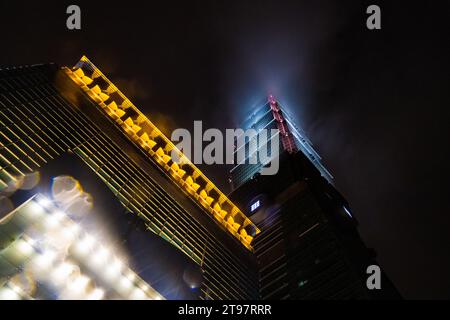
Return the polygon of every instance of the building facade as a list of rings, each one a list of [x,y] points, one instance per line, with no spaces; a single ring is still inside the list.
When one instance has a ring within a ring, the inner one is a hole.
[[[53,64],[26,66],[0,70],[0,195],[13,195],[25,186],[30,178],[62,161],[75,157],[85,169],[100,180],[120,203],[132,220],[137,218],[146,230],[183,254],[201,270],[201,283],[194,297],[201,299],[294,299],[399,298],[397,291],[383,273],[382,290],[368,290],[366,285],[367,267],[376,263],[374,254],[362,242],[356,228],[357,223],[346,201],[333,186],[331,174],[324,168],[310,143],[288,114],[272,96],[246,122],[243,128],[264,129],[276,129],[277,133],[268,140],[280,140],[278,152],[269,148],[271,156],[279,157],[280,169],[277,175],[263,176],[258,174],[264,164],[238,164],[231,172],[234,190],[230,197],[226,195],[177,149],[173,144],[89,59],[84,57],[73,67],[59,67]],[[245,149],[253,143],[257,150],[263,146],[251,139],[244,144]],[[181,161],[172,160],[173,151]]]
[[[74,68],[60,68],[53,64],[4,69],[0,70],[0,189],[3,194],[10,194],[20,187],[25,178],[48,165],[66,153],[74,154],[81,159],[90,170],[103,180],[114,195],[129,212],[141,218],[147,229],[176,247],[201,267],[203,279],[199,294],[199,299],[251,299],[257,297],[257,284],[253,269],[252,246],[253,237],[259,230],[208,178],[180,153],[183,162],[179,164],[172,161],[169,155],[175,146],[84,56]]]
[[[165,299],[159,293],[129,268],[117,254],[107,248],[104,244],[81,228],[79,224],[72,219],[69,213],[64,211],[52,199],[37,193],[0,220],[0,300],[45,299],[72,299],[94,300],[107,299],[160,300]]]
[[[369,276],[366,271],[369,266],[376,264],[374,251],[365,246],[357,231],[357,221],[351,212],[349,205],[330,182],[332,177],[319,161],[320,157],[314,151],[306,138],[300,132],[272,96],[266,104],[251,116],[246,125],[258,129],[278,125],[281,143],[278,157],[279,171],[274,175],[259,175],[262,165],[239,164],[231,173],[235,189],[230,196],[255,223],[262,232],[255,239],[254,245],[259,277],[259,299],[399,299],[400,295],[385,274],[381,272],[382,290],[369,290],[366,283]]]

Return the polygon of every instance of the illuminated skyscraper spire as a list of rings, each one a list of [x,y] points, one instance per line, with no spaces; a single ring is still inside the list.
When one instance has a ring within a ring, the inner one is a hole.
[[[308,139],[303,131],[297,126],[288,112],[275,98],[271,93],[266,102],[256,109],[243,123],[242,130],[254,129],[258,132],[263,129],[277,129],[280,141],[278,153],[271,149],[271,143],[268,143],[269,155],[272,159],[283,152],[287,152],[291,154],[298,152],[302,152],[328,182],[332,183],[333,178],[329,171],[320,162],[321,158],[317,152],[313,149],[312,144]],[[231,175],[232,188],[236,188],[250,179],[260,171],[266,163],[250,164],[249,161],[251,154],[248,154],[245,160],[239,163],[230,171]],[[272,135],[269,140],[277,139],[276,135]],[[246,148],[251,143],[255,143],[248,141]],[[257,147],[262,149],[262,144]]]
[[[273,95],[269,95],[268,101],[272,111],[273,117],[276,121],[277,127],[280,133],[280,139],[282,143],[282,146],[284,150],[290,153],[294,153],[298,150],[293,136],[289,129],[287,122],[284,118],[280,108],[278,104]]]

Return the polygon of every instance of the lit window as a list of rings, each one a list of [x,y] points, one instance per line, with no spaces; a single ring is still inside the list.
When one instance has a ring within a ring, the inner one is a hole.
[[[353,217],[350,211],[349,212],[349,208],[348,210],[344,205],[343,208],[346,214],[351,218],[353,218]]]
[[[260,202],[259,200],[257,201],[251,205],[251,212],[255,211],[256,209],[260,207]]]

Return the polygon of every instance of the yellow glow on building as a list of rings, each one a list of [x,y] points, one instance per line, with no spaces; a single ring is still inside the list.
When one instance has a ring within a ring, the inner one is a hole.
[[[245,228],[251,227],[257,234],[261,231],[254,225],[250,219],[243,214],[239,208],[235,205],[163,134],[92,62],[84,55],[73,69],[65,67],[64,70],[74,82],[82,88],[92,100],[96,102],[106,115],[116,122],[133,142],[139,146],[148,157],[153,159],[168,176],[184,191],[209,213],[249,250],[252,250],[251,243],[253,238]],[[174,162],[171,157],[173,150],[181,161]]]

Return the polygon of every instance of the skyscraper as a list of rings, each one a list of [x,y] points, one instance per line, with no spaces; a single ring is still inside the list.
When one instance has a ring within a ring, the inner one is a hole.
[[[286,117],[287,113],[271,95],[267,102],[252,115],[244,125],[244,129],[249,128],[259,129],[275,126],[279,129],[280,149],[278,154],[272,152],[272,160],[278,156],[279,170],[276,175],[262,175],[258,173],[264,164],[257,165],[245,163],[238,164],[232,171],[231,175],[235,189],[230,197],[240,206],[262,231],[255,240],[254,245],[259,277],[259,299],[348,299],[399,298],[399,294],[386,276],[381,272],[381,290],[369,290],[366,284],[368,267],[376,264],[374,251],[366,248],[356,229],[357,222],[350,209],[349,205],[331,183],[332,177],[320,162],[320,158],[315,152],[306,138],[290,119]]]
[[[201,268],[203,278],[198,297],[202,299],[249,299],[257,297],[257,286],[252,255],[252,242],[259,229],[197,168],[180,152],[181,164],[171,161],[170,152],[176,147],[131,102],[107,77],[84,56],[73,68],[60,68],[54,64],[36,65],[2,69],[0,73],[0,189],[3,194],[9,194],[19,187],[28,176],[48,166],[67,153],[74,154],[95,174],[102,179],[114,195],[128,211],[144,221],[147,229],[164,239],[190,258]]]
[[[265,177],[258,172],[268,163],[257,164],[239,163],[231,172],[235,190],[229,197],[216,187],[87,57],[83,57],[73,68],[57,66],[53,64],[35,65],[0,70],[0,194],[13,196],[40,172],[45,172],[63,162],[70,166],[83,165],[83,170],[98,178],[121,204],[133,222],[135,217],[151,234],[190,259],[201,271],[201,281],[193,296],[202,299],[290,299],[398,297],[395,289],[383,273],[382,290],[368,290],[365,282],[367,266],[376,264],[373,252],[365,247],[356,230],[356,221],[348,204],[332,185],[332,178],[302,131],[298,129],[288,114],[272,96],[248,120],[243,128],[278,129],[269,141],[269,153],[280,160],[279,173]],[[243,146],[247,151],[249,145],[262,148],[255,139],[251,139]],[[270,149],[273,139],[280,139],[279,150]],[[172,152],[176,153],[182,162],[173,161]],[[157,263],[159,251],[153,254]],[[110,219],[118,218],[111,213]]]
[[[249,137],[245,140],[245,144],[237,146],[234,151],[234,155],[236,166],[230,170],[230,177],[233,188],[237,188],[258,173],[265,164],[263,159],[258,159],[257,163],[251,163],[250,159],[253,154],[255,149],[267,148],[267,155],[269,159],[285,151],[291,153],[301,151],[319,171],[323,177],[331,183],[333,178],[326,168],[321,164],[319,155],[313,148],[311,143],[303,132],[295,123],[290,115],[281,106],[271,94],[268,99],[254,110],[248,118],[242,123],[241,128],[245,130],[254,129],[254,137]],[[276,129],[276,133],[266,139],[259,139],[261,133],[263,129],[267,130]],[[245,153],[245,159],[238,159],[238,153],[240,148],[244,149]],[[277,150],[272,150],[272,142],[276,139],[279,141]]]

